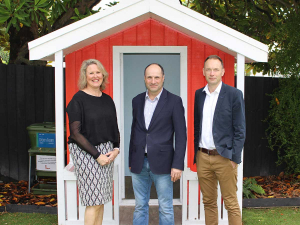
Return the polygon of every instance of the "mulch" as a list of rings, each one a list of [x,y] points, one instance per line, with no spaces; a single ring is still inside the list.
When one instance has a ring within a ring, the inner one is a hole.
[[[15,182],[5,183],[0,183],[0,206],[4,206],[8,204],[29,205],[45,206],[50,207],[56,207],[57,205],[57,195],[52,194],[50,195],[35,195],[31,193],[28,193],[28,182],[23,180],[16,183]]]
[[[295,198],[300,197],[300,175],[298,174],[285,175],[283,171],[277,176],[274,175],[270,176],[262,176],[248,177],[244,177],[244,180],[248,178],[254,178],[260,186],[264,189],[265,193],[265,195],[261,195],[254,193],[257,198]]]
[[[31,193],[28,193],[28,182],[23,180],[18,182],[0,183],[0,206],[4,206],[7,204],[32,205],[44,206],[51,207],[57,207],[57,195],[52,194],[50,195],[35,195]],[[300,174],[285,175],[282,171],[278,176],[270,176],[262,177],[264,176],[249,177],[249,178],[254,178],[257,182],[265,191],[266,195],[261,195],[254,193],[257,198],[295,198],[300,197]],[[247,179],[248,177],[246,177],[243,179]]]

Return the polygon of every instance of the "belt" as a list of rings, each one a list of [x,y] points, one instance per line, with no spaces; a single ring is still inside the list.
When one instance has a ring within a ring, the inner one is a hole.
[[[145,157],[147,157],[147,153],[145,153]]]
[[[218,155],[219,155],[219,154],[216,149],[209,150],[204,148],[199,147],[198,151],[199,149],[200,151],[209,155],[215,155],[213,156]]]

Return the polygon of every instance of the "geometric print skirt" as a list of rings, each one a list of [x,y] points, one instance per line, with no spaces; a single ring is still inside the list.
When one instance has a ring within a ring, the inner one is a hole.
[[[112,200],[112,194],[113,172],[114,162],[104,166],[101,166],[90,154],[83,150],[75,143],[70,143],[69,146],[70,151],[75,169],[81,202],[82,206],[90,206],[101,205]],[[101,154],[105,154],[113,150],[113,145],[110,141],[106,143],[102,143],[95,147]]]

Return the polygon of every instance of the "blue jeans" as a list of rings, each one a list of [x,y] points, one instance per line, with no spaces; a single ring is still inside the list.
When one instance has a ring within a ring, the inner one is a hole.
[[[135,199],[135,209],[133,217],[133,225],[148,225],[149,219],[149,207],[150,191],[152,182],[154,182],[158,198],[159,206],[159,225],[174,225],[173,199],[173,184],[170,174],[153,174],[150,170],[148,159],[145,156],[144,161],[143,168],[140,174],[132,173],[132,182],[134,191]]]

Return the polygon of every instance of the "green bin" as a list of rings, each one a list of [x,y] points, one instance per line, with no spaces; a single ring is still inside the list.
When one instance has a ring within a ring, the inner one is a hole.
[[[55,129],[55,123],[53,122],[46,122],[42,123],[39,123],[33,124],[27,127],[28,132],[30,140],[32,150],[43,149],[48,150],[48,151],[56,148]]]
[[[36,195],[44,195],[57,194],[57,189],[56,185],[50,184],[38,184],[32,188],[32,193]]]

